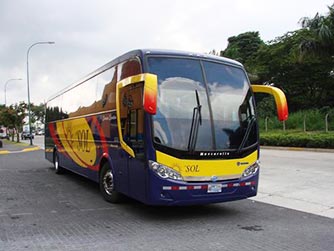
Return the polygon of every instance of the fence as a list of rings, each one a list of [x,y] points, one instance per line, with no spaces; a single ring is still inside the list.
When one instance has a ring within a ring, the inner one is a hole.
[[[269,130],[273,130],[282,129],[283,131],[288,130],[303,130],[304,132],[311,131],[324,131],[327,133],[334,130],[334,120],[330,121],[333,116],[327,112],[324,116],[319,114],[316,116],[309,114],[304,114],[301,116],[294,116],[290,121],[290,117],[287,121],[280,122],[276,119],[271,118],[267,117],[264,120],[264,129],[267,133]],[[263,123],[260,118],[259,124],[260,122],[260,128],[263,128]]]

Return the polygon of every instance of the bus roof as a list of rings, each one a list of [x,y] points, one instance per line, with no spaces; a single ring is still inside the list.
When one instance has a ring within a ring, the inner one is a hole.
[[[144,59],[144,56],[152,55],[159,56],[159,55],[164,56],[187,57],[199,59],[204,59],[216,61],[229,64],[240,67],[243,65],[237,61],[227,58],[210,54],[181,51],[174,50],[154,49],[136,49],[138,50],[133,50],[126,53],[116,58],[94,71],[77,81],[71,84],[58,92],[47,99],[47,103],[48,102],[65,92],[71,89],[85,81],[95,76],[101,72],[106,70],[113,66],[118,64],[128,59],[133,58],[137,56]]]
[[[138,51],[143,55],[161,55],[185,57],[201,58],[218,61],[231,64],[238,66],[242,66],[242,64],[237,61],[224,57],[212,55],[213,54],[199,53],[183,51],[171,50],[151,49],[142,49],[140,50],[136,50],[134,51]]]
[[[224,57],[212,55],[213,54],[200,53],[181,51],[174,50],[156,49],[136,49],[138,50],[133,50],[126,53],[116,58],[100,68],[96,71],[100,71],[106,68],[112,67],[112,66],[122,62],[128,59],[133,57],[138,56],[142,58],[145,56],[150,55],[172,56],[181,57],[189,57],[206,59],[223,62],[225,63],[232,64],[237,66],[242,67],[242,64],[237,61]]]

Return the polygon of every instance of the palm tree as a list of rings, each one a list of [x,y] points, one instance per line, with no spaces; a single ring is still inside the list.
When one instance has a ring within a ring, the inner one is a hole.
[[[327,16],[322,16],[317,13],[314,18],[310,18],[306,17],[302,18],[300,22],[303,29],[305,33],[305,39],[300,45],[300,50],[302,55],[309,54],[317,55],[322,56],[334,56],[334,4],[328,7],[329,8],[329,12]]]

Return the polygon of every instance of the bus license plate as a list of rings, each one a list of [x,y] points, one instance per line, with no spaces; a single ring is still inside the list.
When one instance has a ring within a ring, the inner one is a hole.
[[[207,192],[210,193],[218,193],[222,192],[222,184],[208,184],[208,188]]]

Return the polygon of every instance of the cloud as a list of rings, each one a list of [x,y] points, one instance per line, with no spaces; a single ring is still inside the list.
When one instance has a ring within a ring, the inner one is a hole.
[[[259,31],[264,40],[270,40],[287,32],[299,28],[298,21],[302,16],[313,16],[317,12],[325,12],[332,1],[326,0],[313,1],[309,0],[286,1],[258,0],[249,1],[245,0],[226,1],[218,0],[198,0],[188,1],[176,0],[162,1],[152,0],[132,1],[128,0],[118,1],[98,0],[94,1],[84,0],[1,0],[0,8],[0,103],[4,103],[4,83],[11,78],[23,78],[22,81],[13,82],[8,85],[7,96],[7,103],[13,103],[27,100],[26,73],[26,53],[30,45],[38,41],[55,41],[56,45],[39,45],[32,48],[29,58],[30,67],[31,101],[35,103],[42,102],[59,90],[82,77],[118,56],[130,50],[138,48],[162,48],[183,50],[199,52],[207,52],[213,49],[220,50],[225,48],[227,44],[227,38],[246,31]]]

